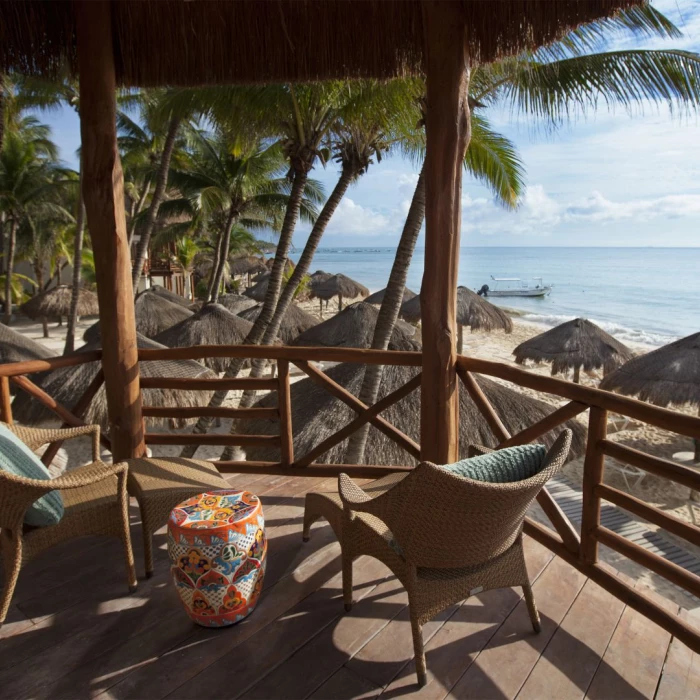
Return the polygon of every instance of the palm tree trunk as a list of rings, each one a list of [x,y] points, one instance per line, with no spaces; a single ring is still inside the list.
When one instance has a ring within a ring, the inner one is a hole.
[[[69,314],[67,321],[67,327],[66,338],[64,348],[64,355],[73,352],[75,343],[75,333],[78,320],[78,305],[80,292],[82,265],[82,256],[85,222],[85,212],[81,185],[79,198],[74,247],[71,299]]]
[[[207,293],[207,301],[211,301],[214,291],[214,287],[217,270],[218,270],[221,257],[221,249],[224,233],[222,229],[217,239],[213,257],[212,260],[211,273],[208,284]]]
[[[134,290],[136,294],[149,247],[152,234],[154,230],[160,205],[164,199],[171,159],[181,119],[173,117],[170,122],[163,150],[155,187],[143,232],[140,239],[133,265],[132,276]]]
[[[16,245],[16,221],[13,216],[10,226],[10,230],[8,240],[8,248],[6,258],[5,299],[4,316],[4,323],[9,326],[11,322],[12,310],[12,277],[14,269],[14,260]]]
[[[580,384],[580,366],[576,366],[574,369],[573,378],[573,382],[578,384],[579,382]]]
[[[319,244],[332,217],[355,176],[354,170],[348,167],[344,167],[335,188],[326,202],[316,221],[308,238],[301,256],[280,297],[273,317],[264,334],[261,345],[270,345],[274,343],[286,313],[293,300],[297,287],[307,273]],[[256,391],[246,390],[243,395],[239,404],[239,408],[249,408],[254,402],[256,395]],[[258,378],[264,375],[265,361],[253,361],[250,376]],[[227,446],[222,455],[223,460],[231,459],[233,454],[233,448]],[[234,420],[230,431],[234,432],[236,424]]]
[[[457,353],[461,355],[463,352],[464,327],[460,324],[458,324],[458,334]]]
[[[136,228],[137,217],[143,209],[151,186],[151,181],[150,179],[146,181],[142,195],[132,208],[132,214],[128,234],[128,242],[130,248],[131,246]]]
[[[43,264],[36,256],[33,261],[33,266],[35,278],[39,289],[43,288],[44,280],[44,275]],[[44,338],[49,338],[48,319],[44,316],[41,318],[43,335]]]
[[[425,178],[423,169],[420,174],[397,250],[384,297],[379,313],[373,336],[372,349],[387,350],[403,299],[407,274],[425,214]],[[373,405],[377,399],[384,367],[377,365],[367,365],[365,369],[363,381],[359,397],[366,405]],[[369,427],[368,423],[350,437],[344,460],[349,464],[361,464],[363,460]]]
[[[222,234],[219,249],[218,264],[213,277],[210,298],[212,302],[217,302],[220,294],[221,285],[226,267],[230,246],[230,240],[233,226],[237,217],[235,211],[231,207],[228,217],[225,228]]]
[[[308,177],[308,173],[302,169],[294,170],[292,186],[272,268],[270,274],[266,295],[262,309],[246,338],[243,344],[260,344],[267,327],[271,320],[279,298],[283,276],[284,268],[298,218],[302,200]],[[246,360],[237,358],[230,363],[224,375],[227,378],[236,378]],[[215,392],[209,404],[209,408],[218,408],[223,404],[229,392],[223,390]],[[195,435],[206,433],[212,422],[211,418],[201,417],[192,431]],[[193,457],[197,450],[197,445],[183,447],[181,457]]]

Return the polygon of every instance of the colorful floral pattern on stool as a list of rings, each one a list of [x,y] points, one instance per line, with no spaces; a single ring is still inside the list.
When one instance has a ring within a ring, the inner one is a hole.
[[[243,619],[253,611],[261,593],[266,563],[267,544],[262,506],[257,496],[246,491],[220,490],[200,494],[181,503],[173,509],[168,521],[167,536],[173,582],[186,610],[193,621],[204,626],[219,627],[233,624]]]

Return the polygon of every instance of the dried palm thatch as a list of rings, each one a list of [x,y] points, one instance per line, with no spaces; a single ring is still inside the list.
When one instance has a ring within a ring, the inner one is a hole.
[[[700,333],[696,333],[630,360],[616,370],[605,377],[599,388],[622,393],[664,407],[671,405],[685,405],[700,406]]]
[[[69,315],[70,311],[72,292],[72,287],[68,285],[60,285],[36,295],[26,302],[20,308],[21,312],[32,319],[64,317]],[[97,294],[81,287],[78,299],[78,316],[94,316],[99,314],[99,308]]]
[[[146,290],[137,296],[135,303],[136,331],[147,338],[153,338],[160,333],[192,316],[193,312],[181,305],[172,303],[160,293],[150,290]],[[88,328],[83,335],[84,340],[88,342],[95,342],[99,337],[99,321]]]
[[[319,299],[328,300],[335,297],[339,298],[339,310],[343,309],[343,298],[349,299],[364,298],[369,296],[369,291],[365,286],[354,280],[342,274],[335,274],[314,288],[313,295]]]
[[[59,403],[71,411],[82,396],[101,368],[101,363],[97,361],[81,365],[62,368],[38,375],[33,376],[32,380]],[[165,378],[205,378],[215,376],[212,372],[196,362],[189,360],[169,360],[165,361],[140,361],[140,372],[142,377]],[[143,405],[162,407],[207,407],[212,392],[157,389],[143,389]],[[37,401],[20,390],[12,405],[15,420],[28,425],[34,425],[57,420],[56,416]],[[106,394],[104,384],[95,396],[83,418],[85,422],[99,424],[105,431],[109,429]],[[138,347],[144,349],[164,349],[162,345],[141,335],[137,335]],[[79,352],[88,352],[100,348],[100,341],[86,344]],[[189,421],[170,421],[171,427],[183,427]],[[151,424],[158,423],[159,419],[145,419]]]
[[[386,288],[369,295],[365,300],[368,303],[379,305],[381,305],[384,299],[386,292]],[[409,289],[410,288],[405,287],[403,293],[402,304],[416,297],[416,293]]]
[[[370,348],[371,346],[375,327],[379,313],[376,307],[365,302],[357,302],[336,315],[302,333],[289,344],[297,346],[314,346],[337,347]],[[390,349],[399,349],[399,345],[412,337],[415,331],[410,325],[398,321],[391,336]]]
[[[3,324],[0,324],[0,364],[20,362],[50,358],[56,355],[45,346],[18,332]],[[11,393],[16,393],[15,385],[11,382],[10,387]]]
[[[231,274],[236,275],[252,274],[267,271],[267,267],[264,260],[255,256],[241,256],[234,259],[230,264],[230,270]]]
[[[191,305],[191,301],[187,300],[182,296],[167,289],[159,285],[152,285],[152,286],[140,294],[139,296],[147,294],[152,294],[157,295],[171,302],[187,308]]]
[[[517,364],[523,364],[527,359],[539,363],[551,363],[552,367],[551,374],[565,373],[569,370],[574,370],[574,381],[578,382],[581,368],[587,372],[602,368],[606,375],[635,356],[632,350],[587,319],[578,318],[559,325],[518,345],[513,352]]]
[[[289,345],[302,333],[319,324],[318,319],[303,310],[295,304],[291,303],[289,306],[282,320],[278,336],[284,345]],[[240,317],[254,323],[262,309],[262,305],[256,305],[239,313]]]
[[[252,299],[257,302],[264,302],[267,291],[269,277],[269,273],[264,273],[256,283],[254,286],[250,287],[244,291],[244,295]]]
[[[192,2],[161,0],[146,2],[116,2],[110,5],[117,83],[128,86],[224,84],[238,83],[304,81],[344,78],[390,78],[421,73],[424,49],[423,4],[418,0],[357,0],[353,2],[334,2],[326,0],[279,0],[273,3],[259,0]],[[477,63],[535,48],[561,36],[568,28],[638,2],[634,0],[516,0],[494,3],[481,0],[460,0],[460,9],[469,32],[465,38],[469,55]],[[74,3],[67,0],[49,2],[12,0],[0,4],[0,71],[57,77],[63,66],[75,77],[77,68]],[[236,36],[236,61],[230,59],[231,36]]]
[[[295,455],[301,456],[355,418],[355,412],[310,379],[304,379],[291,385],[292,419]],[[552,406],[521,394],[488,379],[477,376],[477,381],[512,435],[536,422],[553,411]],[[460,458],[466,458],[469,444],[478,444],[495,447],[496,442],[485,420],[460,382],[460,443],[459,450]],[[369,431],[365,455],[365,463],[380,465],[414,465],[418,462],[389,438],[372,426]],[[416,441],[420,441],[420,404],[421,390],[417,390],[381,413],[384,418]],[[364,374],[364,366],[355,364],[342,364],[328,370],[327,375],[357,396],[360,390]],[[378,400],[403,385],[416,375],[419,369],[411,367],[385,366]],[[275,434],[279,429],[279,423],[270,419],[242,422],[240,431],[250,434]],[[574,431],[573,455],[581,454],[585,448],[586,431],[583,425],[573,419],[565,425]],[[276,460],[280,457],[273,448],[246,448],[246,458],[253,460]],[[322,455],[318,461],[328,463],[343,463],[347,440]],[[276,406],[276,396],[266,395],[255,405],[259,407]],[[549,446],[557,436],[554,431],[544,436],[542,441]]]
[[[228,310],[235,315],[239,315],[241,312],[256,306],[255,300],[247,296],[235,294],[227,294],[219,297],[218,302]]]
[[[315,296],[314,292],[316,288],[320,286],[329,279],[334,276],[333,274],[320,270],[318,270],[309,276],[309,281],[308,285],[311,292],[311,297]]]
[[[210,303],[202,307],[200,311],[174,326],[159,334],[154,340],[168,347],[184,347],[206,345],[237,345],[242,343],[253,326],[250,322],[233,314],[220,304]],[[224,372],[230,363],[229,358],[204,358],[200,361],[205,365],[216,372]]]

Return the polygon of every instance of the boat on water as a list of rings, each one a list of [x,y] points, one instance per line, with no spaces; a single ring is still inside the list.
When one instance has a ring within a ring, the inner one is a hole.
[[[550,294],[553,285],[544,285],[542,277],[536,277],[532,278],[532,283],[528,283],[520,278],[503,278],[491,276],[491,278],[495,284],[492,289],[488,284],[484,284],[477,293],[481,296],[488,297],[544,297]]]

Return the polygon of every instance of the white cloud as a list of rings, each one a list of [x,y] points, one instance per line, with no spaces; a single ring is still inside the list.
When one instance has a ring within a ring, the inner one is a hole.
[[[390,222],[389,217],[370,208],[364,207],[346,196],[341,201],[328,226],[327,233],[332,234],[336,233],[358,235],[373,235],[379,233],[387,233]]]
[[[689,194],[681,195],[671,195],[654,198],[638,199],[627,201],[612,201],[603,196],[600,192],[594,191],[591,195],[580,202],[567,206],[563,218],[572,221],[586,221],[598,223],[606,223],[627,220],[646,221],[657,217],[678,218],[700,214],[700,195]]]
[[[401,174],[397,180],[399,194],[410,201],[413,196],[419,177],[418,173],[412,173],[408,174]]]

